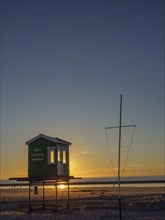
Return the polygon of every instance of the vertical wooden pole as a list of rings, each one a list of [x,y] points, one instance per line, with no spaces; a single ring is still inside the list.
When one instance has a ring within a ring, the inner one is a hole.
[[[69,178],[67,182],[68,186],[68,208],[70,208],[70,191],[69,182]]]
[[[44,179],[43,181],[43,207],[44,209],[45,201],[44,203],[45,197],[44,184]]]
[[[120,155],[121,147],[121,128],[122,124],[121,126],[122,122],[122,94],[120,97],[120,113],[119,128],[119,147],[118,162],[118,187],[119,193],[118,191],[119,206],[119,219],[122,219],[121,206],[121,199],[120,184],[120,167],[121,153]]]
[[[58,201],[57,203],[58,197],[57,192],[58,194],[57,183],[57,178],[56,180],[56,211],[58,207]]]
[[[31,201],[30,188],[31,190],[30,185],[31,183],[29,179],[29,212],[31,209]]]

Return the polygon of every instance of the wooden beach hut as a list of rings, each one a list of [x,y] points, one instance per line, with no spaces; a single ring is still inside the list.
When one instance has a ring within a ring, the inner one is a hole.
[[[58,196],[58,186],[62,183],[66,185],[68,190],[67,191],[67,201],[68,208],[70,205],[69,181],[72,179],[81,179],[79,178],[74,178],[74,176],[70,176],[69,169],[69,147],[71,144],[70,142],[57,138],[51,137],[44,134],[41,134],[24,143],[28,146],[28,177],[14,178],[9,178],[10,180],[25,181],[29,181],[29,210],[33,209],[32,208],[31,197],[31,187],[35,186],[34,187],[36,195],[38,192],[38,186],[43,187],[42,194],[42,205],[45,209],[45,185],[50,185],[55,186],[55,203],[53,206],[57,211],[58,204],[57,206]]]
[[[69,176],[69,147],[71,144],[70,142],[57,138],[50,137],[46,135],[42,134],[41,134],[26,142],[26,145],[28,145],[28,174],[29,178],[44,177],[44,178],[55,177]]]

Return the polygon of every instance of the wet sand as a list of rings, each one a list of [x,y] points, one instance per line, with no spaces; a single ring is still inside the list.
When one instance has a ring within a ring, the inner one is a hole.
[[[55,188],[47,188],[45,191],[45,200],[44,209],[42,208],[43,204],[42,197],[42,188],[38,188],[38,195],[34,195],[34,188],[31,189],[31,203],[33,210],[29,212],[28,193],[28,189],[23,189],[18,188],[10,189],[0,189],[0,203],[1,219],[24,219],[28,220],[33,219],[39,219],[43,220],[50,219],[62,220],[60,219],[69,220],[73,219],[77,220],[82,219],[80,220],[95,219],[93,220],[119,219],[118,210],[118,197],[117,195],[118,191],[117,187],[79,187],[74,188],[70,187],[70,206],[68,209],[67,190],[65,189],[58,189],[58,200],[56,205],[56,197]],[[165,220],[165,199],[163,187],[121,187],[122,201],[122,219],[126,220],[138,220],[142,219],[147,220]]]

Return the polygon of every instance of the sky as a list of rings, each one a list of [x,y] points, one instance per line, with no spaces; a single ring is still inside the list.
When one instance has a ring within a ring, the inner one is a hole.
[[[122,119],[122,124],[136,124],[136,129],[124,175],[131,176],[164,175],[165,146],[164,141],[164,35],[164,4],[163,0],[119,1],[93,1],[50,1],[38,0],[24,1],[15,1],[1,0],[1,158],[1,179],[6,179],[10,177],[27,177],[27,147],[24,143],[41,133],[66,140],[71,142],[70,153],[70,174],[75,176],[90,177],[113,176],[114,174],[109,157],[109,150],[111,155],[115,172],[117,175],[118,135],[118,129],[107,131],[108,143],[106,142],[105,127],[119,125],[119,114],[120,94],[123,94]],[[121,166],[123,167],[133,132],[133,128],[123,128],[121,146]]]

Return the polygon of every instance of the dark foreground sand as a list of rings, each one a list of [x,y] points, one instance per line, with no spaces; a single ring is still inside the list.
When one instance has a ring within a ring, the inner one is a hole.
[[[80,220],[78,219],[85,220],[90,219],[96,220],[100,220],[119,219],[118,212],[118,205],[117,188],[109,187],[103,188],[97,187],[91,188],[71,188],[70,193],[70,209],[67,208],[67,193],[66,189],[58,190],[58,194],[59,198],[58,203],[58,210],[55,209],[56,206],[55,201],[55,189],[53,188],[46,189],[46,194],[45,209],[41,209],[42,205],[42,189],[43,188],[39,189],[39,195],[34,195],[34,190],[31,191],[32,199],[32,206],[36,209],[29,212],[28,207],[28,189],[22,189],[18,188],[12,189],[0,189],[0,200],[1,220],[6,219],[21,219],[26,220],[35,219],[48,220],[52,219],[59,220],[63,219],[66,220]],[[165,220],[165,199],[164,192],[163,188],[159,187],[154,188],[150,187],[126,187],[121,190],[122,198],[122,219],[127,220]]]

